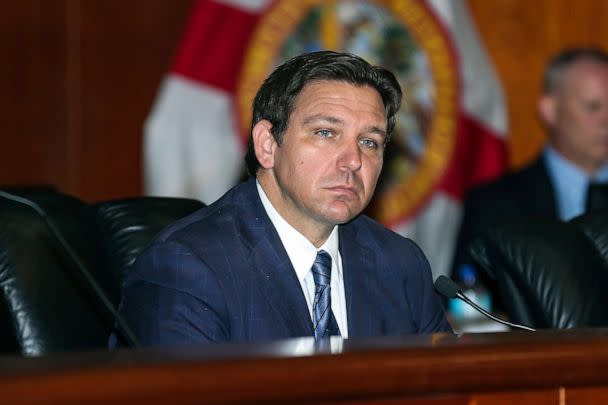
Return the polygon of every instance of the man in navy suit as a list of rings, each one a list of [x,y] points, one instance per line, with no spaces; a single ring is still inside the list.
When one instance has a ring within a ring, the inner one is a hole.
[[[402,94],[398,83],[392,74],[353,55],[323,51],[298,56],[278,67],[265,81],[254,99],[251,136],[246,159],[251,178],[233,188],[213,204],[181,220],[164,230],[138,259],[124,286],[121,313],[144,345],[171,345],[216,342],[257,342],[291,337],[314,336],[317,340],[334,334],[344,337],[414,334],[451,330],[444,315],[441,301],[434,291],[428,261],[416,244],[360,214],[372,197],[383,163],[384,150],[393,129]],[[115,334],[110,345],[117,344]]]

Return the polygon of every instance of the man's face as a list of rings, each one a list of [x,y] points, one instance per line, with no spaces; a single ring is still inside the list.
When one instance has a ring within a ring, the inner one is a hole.
[[[608,65],[596,62],[583,60],[574,64],[564,71],[552,98],[553,108],[552,117],[546,120],[552,131],[552,141],[555,148],[568,159],[587,172],[592,174],[604,163],[608,160]]]
[[[278,212],[297,229],[313,227],[329,227],[349,221],[361,212],[368,204],[373,194],[382,167],[384,146],[386,135],[386,118],[383,103],[377,91],[369,86],[359,87],[339,81],[320,81],[306,85],[296,100],[282,143],[273,148],[271,171],[278,187],[278,197],[273,200]]]

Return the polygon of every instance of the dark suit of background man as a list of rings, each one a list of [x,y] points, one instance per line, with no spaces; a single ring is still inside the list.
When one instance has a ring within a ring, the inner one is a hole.
[[[121,312],[144,345],[167,345],[224,342],[260,341],[292,337],[340,335],[344,337],[411,334],[450,331],[440,300],[433,289],[430,268],[425,256],[415,243],[398,235],[360,214],[372,197],[382,167],[384,150],[394,126],[402,91],[393,74],[352,55],[323,51],[299,56],[278,67],[265,81],[254,99],[252,129],[246,161],[252,178],[230,190],[216,202],[167,228],[138,259],[124,286]],[[329,287],[317,280],[322,268],[331,271]],[[325,312],[320,302],[329,303]],[[327,327],[318,328],[324,318]]]
[[[568,220],[592,208],[601,207],[605,190],[594,185],[608,182],[608,54],[599,49],[585,48],[575,48],[562,51],[551,60],[546,69],[543,80],[543,90],[538,103],[540,116],[548,129],[548,142],[541,154],[531,165],[472,191],[465,204],[465,212],[457,246],[455,269],[470,261],[466,250],[470,242],[481,233],[492,226],[516,220],[538,217],[556,218]],[[496,287],[490,285],[493,295],[497,299]]]

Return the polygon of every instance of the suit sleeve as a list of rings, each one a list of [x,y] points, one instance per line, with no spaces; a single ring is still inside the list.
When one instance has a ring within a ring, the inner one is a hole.
[[[417,271],[411,273],[409,282],[407,284],[407,294],[409,298],[411,307],[415,313],[414,318],[417,322],[418,333],[424,334],[438,332],[453,332],[446,318],[444,308],[440,297],[436,292],[433,285],[432,275],[429,263],[421,249],[414,242],[410,241],[413,250],[411,257],[412,262],[411,265]]]
[[[165,242],[152,245],[138,258],[124,285],[120,312],[143,346],[170,346],[227,341],[230,335],[226,303],[218,277],[204,262],[185,246],[175,242]]]

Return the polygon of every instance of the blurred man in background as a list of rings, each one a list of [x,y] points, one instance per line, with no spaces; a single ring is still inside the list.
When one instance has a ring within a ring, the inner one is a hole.
[[[538,158],[528,166],[504,176],[496,181],[481,186],[471,191],[465,203],[464,216],[458,239],[452,275],[456,278],[472,263],[467,251],[471,241],[489,228],[503,223],[530,218],[556,218],[567,220],[591,210],[608,206],[608,103],[608,54],[602,50],[594,48],[573,48],[564,50],[551,59],[544,73],[542,93],[538,102],[539,114],[548,131],[548,142]],[[482,278],[489,288],[498,309],[502,307],[491,280]]]

